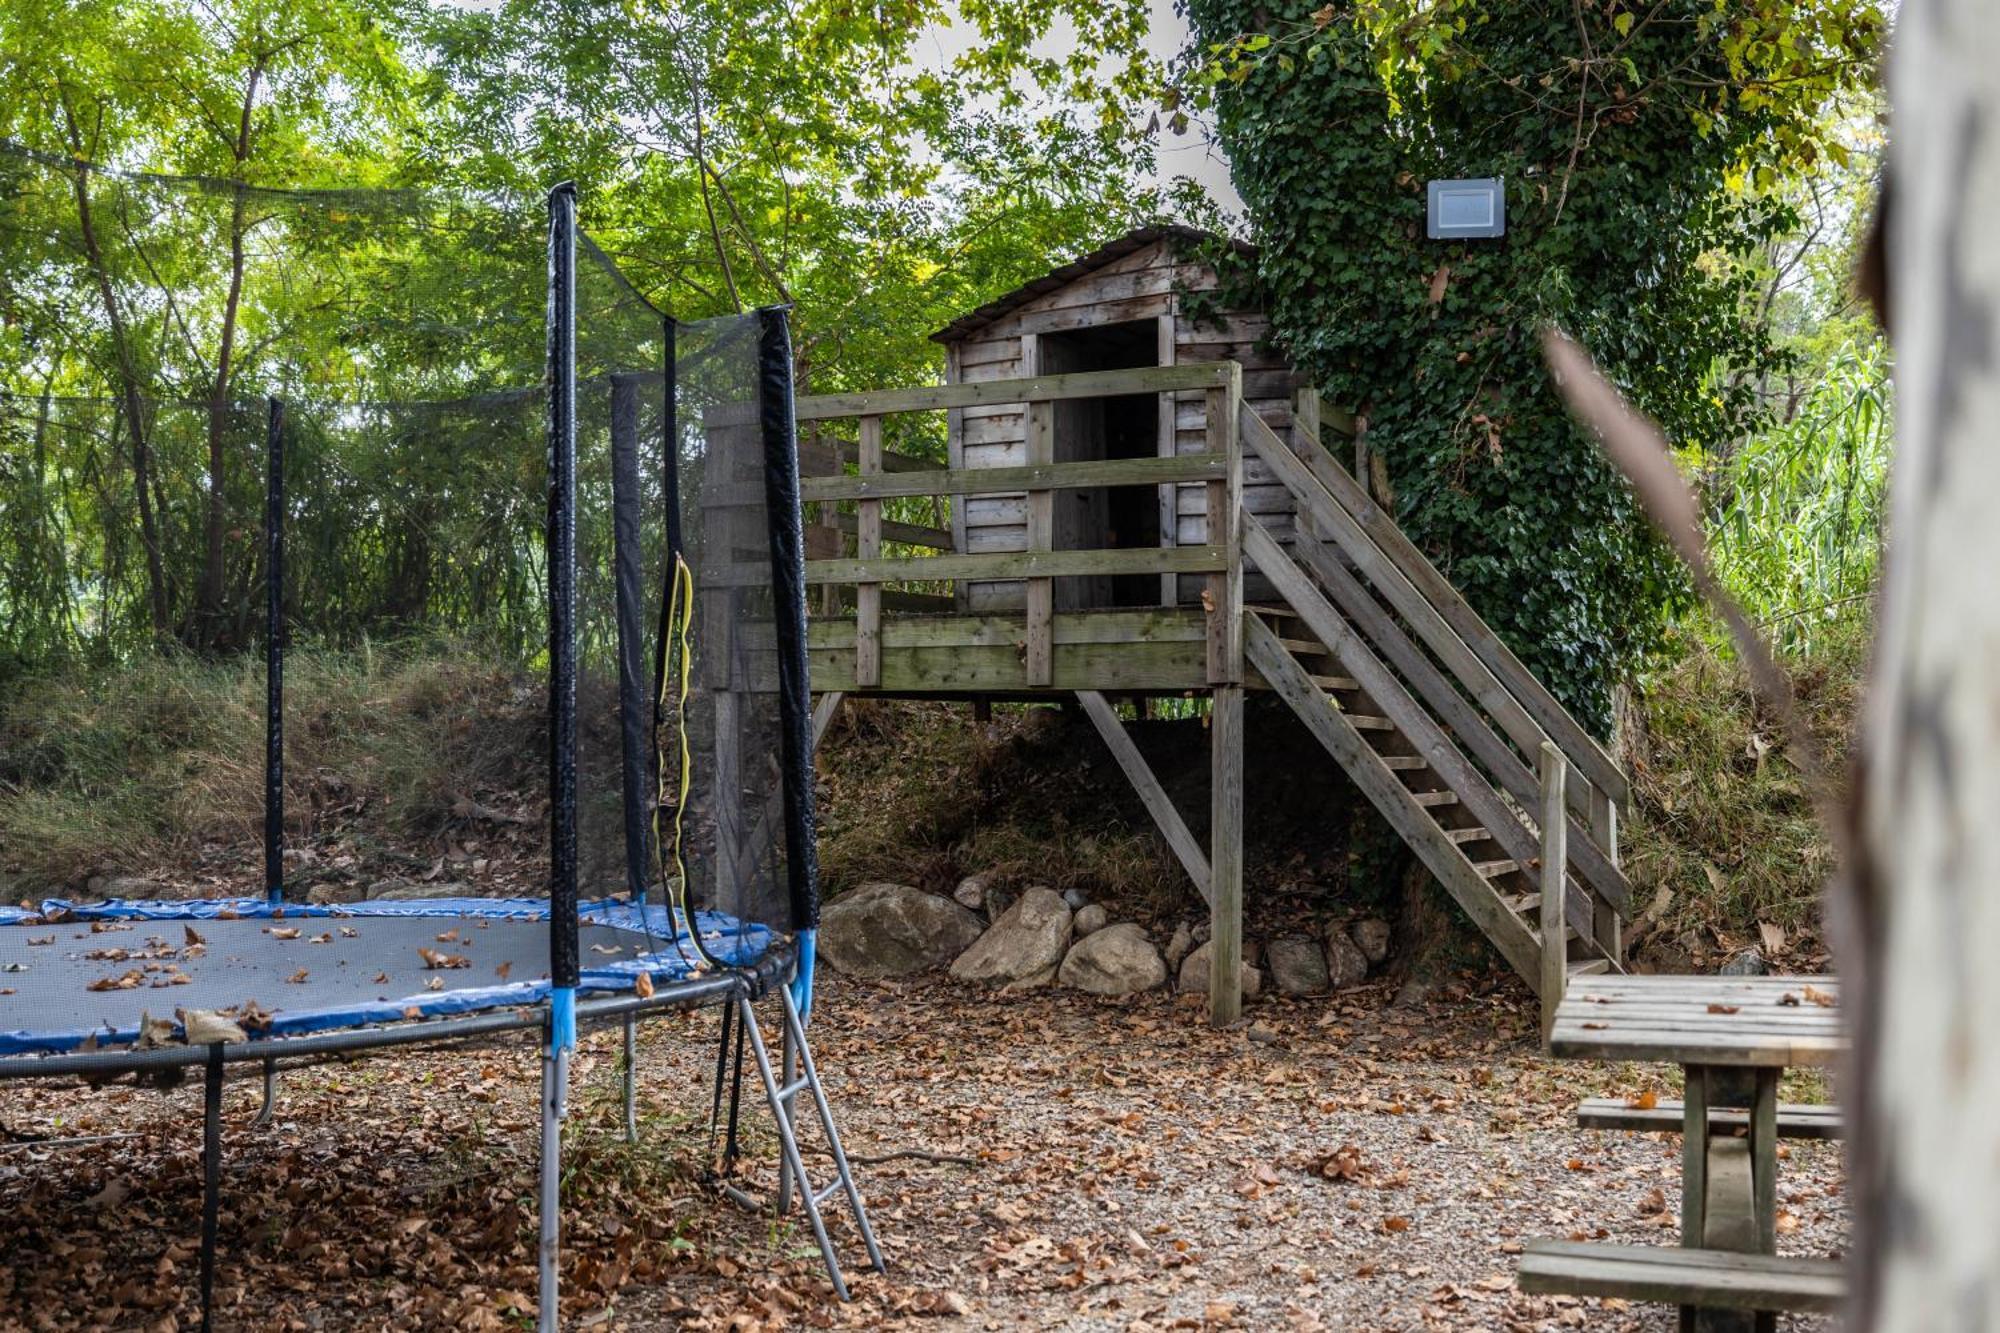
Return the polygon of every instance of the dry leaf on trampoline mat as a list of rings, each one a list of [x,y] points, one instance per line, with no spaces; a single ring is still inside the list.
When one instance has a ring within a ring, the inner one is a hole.
[[[268,1029],[271,1023],[271,1013],[265,1010],[252,998],[242,1003],[236,1016],[238,1021],[246,1030],[253,1031]]]
[[[299,927],[266,927],[264,932],[279,940],[293,940],[298,938],[301,932]]]
[[[339,933],[342,938],[351,939],[358,938],[359,932],[354,928],[342,925],[339,929]]]
[[[606,955],[615,955],[623,951],[619,946],[611,946],[599,943],[593,943],[590,947],[594,953]]]
[[[507,980],[511,971],[511,961],[504,961],[496,966],[496,974],[501,981]]]
[[[438,934],[434,937],[438,942],[445,943],[455,942],[460,934],[456,928]]]
[[[385,971],[380,971],[373,979],[372,984],[387,984],[390,979],[389,974]]]
[[[286,979],[288,984],[305,984],[309,974],[307,969],[301,968]]]
[[[135,1049],[146,1050],[175,1043],[175,1031],[173,1022],[166,1018],[155,1018],[143,1010]]]
[[[184,925],[184,943],[188,948],[205,946],[207,942],[191,925]]]
[[[428,969],[449,969],[470,967],[470,960],[464,956],[452,954],[426,947],[419,947],[418,951]]]
[[[247,1033],[235,1020],[217,1010],[178,1010],[177,1014],[185,1030],[188,1043],[192,1045],[205,1045],[215,1043],[241,1042],[247,1040]]]
[[[31,937],[26,940],[27,946],[40,946],[53,945],[57,937],[53,934],[42,937]]]
[[[650,998],[654,993],[654,985],[649,974],[643,971],[636,974],[634,980],[634,991],[641,998]]]
[[[132,969],[117,976],[100,978],[87,984],[85,989],[92,992],[102,992],[136,988],[143,979],[143,972],[139,969]]]
[[[434,991],[439,991],[443,989],[443,979],[440,977],[431,977],[425,984],[427,990]]]
[[[322,932],[321,934],[311,937],[309,942],[315,944],[331,944],[333,937],[331,932]]]

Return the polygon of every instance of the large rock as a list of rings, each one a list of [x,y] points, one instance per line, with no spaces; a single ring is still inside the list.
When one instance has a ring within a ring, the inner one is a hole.
[[[1078,941],[1063,958],[1057,978],[1064,985],[1100,995],[1120,996],[1153,989],[1165,984],[1168,969],[1143,928],[1134,922],[1123,922],[1098,929]]]
[[[1369,970],[1369,959],[1343,929],[1337,926],[1329,929],[1326,937],[1325,952],[1326,966],[1330,985],[1335,991],[1358,985],[1365,981]]]
[[[1192,930],[1186,921],[1176,926],[1165,951],[1164,960],[1170,969],[1177,970],[1195,946]]]
[[[1371,965],[1380,964],[1388,958],[1391,941],[1391,928],[1387,922],[1379,918],[1369,917],[1353,922],[1348,929],[1349,936]]]
[[[1073,932],[1073,912],[1060,896],[1046,887],[1028,888],[950,967],[951,975],[961,980],[1020,986],[1045,984],[1053,978],[1071,943]]]
[[[1109,922],[1107,909],[1098,904],[1087,904],[1075,910],[1073,920],[1075,935],[1080,938],[1089,935],[1106,927]]]
[[[1281,993],[1293,996],[1307,996],[1323,994],[1330,989],[1331,981],[1325,954],[1317,940],[1303,936],[1281,936],[1270,940],[1267,952],[1268,965],[1273,983]]]
[[[1177,979],[1178,989],[1183,992],[1209,993],[1212,943],[1203,942],[1186,956],[1180,966]],[[1241,991],[1245,998],[1253,998],[1261,992],[1263,980],[1262,973],[1256,968],[1245,963],[1241,970]]]
[[[952,900],[903,885],[879,882],[864,884],[835,899],[822,910],[817,950],[835,969],[851,975],[880,978],[906,976],[945,966],[980,936],[980,917]]]

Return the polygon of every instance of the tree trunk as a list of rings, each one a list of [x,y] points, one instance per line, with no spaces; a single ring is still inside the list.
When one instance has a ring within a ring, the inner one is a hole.
[[[1889,322],[1896,346],[1898,441],[1876,678],[1871,694],[1855,874],[1860,910],[1842,970],[1864,980],[1856,1022],[1859,1117],[1852,1157],[1856,1198],[1856,1327],[1907,1330],[2000,1328],[2000,971],[1991,960],[2000,939],[2000,705],[2000,521],[2000,453],[1993,436],[2000,413],[2000,70],[2000,9],[1987,0],[1905,0],[1891,62],[1893,210],[1887,216]]]

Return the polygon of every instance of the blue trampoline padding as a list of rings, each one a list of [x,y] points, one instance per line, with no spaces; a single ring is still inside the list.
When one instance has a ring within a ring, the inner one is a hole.
[[[548,902],[537,899],[450,898],[326,905],[270,902],[260,897],[195,900],[113,900],[81,904],[55,898],[42,902],[41,918],[64,913],[76,920],[179,920],[403,917],[531,922],[549,920]],[[544,1003],[554,989],[546,978],[424,993],[400,998],[274,1012],[258,1036],[287,1036]],[[579,903],[579,923],[652,934],[658,946],[654,951],[628,959],[598,961],[581,969],[577,994],[630,992],[640,971],[659,985],[695,976],[700,956],[683,931],[676,936],[674,913],[667,906],[602,899]],[[697,912],[696,921],[709,954],[732,966],[751,966],[780,938],[770,928],[715,912]],[[64,1030],[0,1029],[0,1055],[57,1052],[74,1049],[94,1034],[106,1048],[136,1042],[139,1032],[101,1025]],[[12,916],[0,916],[0,925],[19,925],[39,918],[12,908]]]

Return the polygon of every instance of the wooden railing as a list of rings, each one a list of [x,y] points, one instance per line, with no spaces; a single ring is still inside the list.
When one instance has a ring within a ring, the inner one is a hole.
[[[1233,361],[1060,375],[801,398],[795,407],[799,422],[857,421],[856,473],[802,477],[801,500],[820,506],[820,525],[854,533],[854,556],[807,560],[808,585],[854,588],[855,686],[866,689],[881,683],[881,627],[885,584],[1020,581],[1024,586],[1023,685],[1048,686],[1053,675],[1054,578],[1132,574],[1207,575],[1209,680],[1220,683],[1240,682],[1241,566],[1234,523],[1241,492],[1239,417],[1242,372]],[[1211,526],[1203,545],[1058,550],[1053,547],[1053,499],[1059,491],[1130,486],[1176,487],[1186,482],[1206,485]],[[1055,403],[1142,394],[1203,394],[1207,410],[1207,448],[1198,455],[1055,462]],[[1027,463],[999,468],[955,469],[887,453],[882,446],[886,416],[1009,403],[1024,405]],[[1026,549],[983,553],[955,552],[945,531],[885,520],[883,501],[911,497],[984,496],[1026,496]],[[930,548],[928,553],[887,554],[885,544]],[[855,507],[851,516],[837,510],[846,501]]]
[[[1241,411],[1241,427],[1248,449],[1265,462],[1298,500],[1300,531],[1319,540],[1294,542],[1289,554],[1323,586],[1338,609],[1448,729],[1456,742],[1527,812],[1543,809],[1543,784],[1538,772],[1544,744],[1553,744],[1568,763],[1562,798],[1572,814],[1565,856],[1588,900],[1569,908],[1585,931],[1616,958],[1619,912],[1629,901],[1629,886],[1617,864],[1617,810],[1629,797],[1628,781],[1608,754],[1517,659],[1447,580],[1305,428],[1296,426],[1288,442],[1252,411]]]

